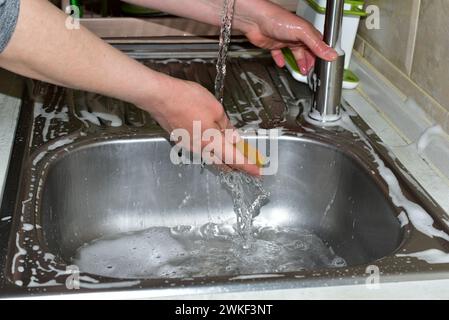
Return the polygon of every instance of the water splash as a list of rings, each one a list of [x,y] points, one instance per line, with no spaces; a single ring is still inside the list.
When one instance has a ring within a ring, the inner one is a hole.
[[[237,220],[237,230],[243,241],[243,248],[249,248],[251,244],[253,227],[253,219],[259,215],[261,207],[267,203],[269,199],[270,193],[265,190],[260,179],[248,175],[241,172],[231,171],[233,172],[224,172],[220,173],[220,181],[231,193]]]

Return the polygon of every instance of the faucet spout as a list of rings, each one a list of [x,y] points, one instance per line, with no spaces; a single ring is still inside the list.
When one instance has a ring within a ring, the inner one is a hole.
[[[313,92],[312,104],[309,116],[313,119],[322,122],[331,122],[339,120],[341,116],[340,110],[343,81],[345,57],[345,53],[341,48],[341,39],[342,25],[344,10],[344,0],[327,0],[326,14],[324,32],[324,41],[338,52],[338,58],[333,61],[326,61],[321,59],[317,59],[316,65],[314,70],[309,77],[309,83]]]

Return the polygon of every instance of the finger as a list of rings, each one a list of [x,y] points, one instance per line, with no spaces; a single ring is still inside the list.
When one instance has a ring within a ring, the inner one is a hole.
[[[295,30],[297,38],[302,42],[317,56],[325,60],[332,61],[336,59],[338,55],[336,51],[332,48],[327,45],[322,39],[321,35],[313,25],[308,22],[301,19],[301,26]]]
[[[215,167],[221,171],[227,173],[233,171],[233,169],[227,165],[223,164],[223,163],[219,158],[214,155],[213,157],[214,161],[214,167]]]
[[[219,115],[219,118],[215,121],[218,126],[219,129],[222,130],[227,129],[230,125],[230,121],[226,114],[227,113],[223,110]]]
[[[226,140],[230,143],[234,144],[238,143],[241,139],[240,135],[237,129],[234,128],[226,114],[224,112],[224,114],[221,119],[220,118],[217,122],[218,127],[225,136]]]
[[[306,75],[308,71],[308,66],[305,54],[305,48],[303,47],[296,47],[292,49],[293,54],[296,60],[301,73],[304,75]]]
[[[234,169],[228,165],[223,163],[219,157],[214,153],[215,154],[211,155],[213,163],[213,166],[217,168],[219,170],[227,173],[233,171]]]
[[[307,74],[314,68],[316,59],[316,56],[313,54],[307,49],[306,48],[305,52],[304,52],[307,63]]]
[[[278,67],[283,68],[285,65],[286,64],[285,59],[281,50],[272,50],[271,53],[272,57],[274,61]]]
[[[223,136],[221,141],[214,141],[214,156],[221,160],[222,163],[237,170],[242,171],[254,176],[260,176],[260,171],[259,167],[248,159],[236,148],[235,144],[229,143]]]

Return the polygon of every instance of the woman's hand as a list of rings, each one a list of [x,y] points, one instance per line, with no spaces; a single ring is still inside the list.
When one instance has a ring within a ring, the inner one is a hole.
[[[251,164],[236,147],[236,143],[241,139],[238,134],[231,124],[222,106],[209,91],[200,85],[194,82],[186,81],[164,76],[164,84],[165,92],[161,89],[160,96],[157,100],[153,98],[140,107],[150,112],[153,117],[167,132],[172,133],[177,129],[183,129],[187,131],[190,136],[186,146],[186,141],[182,141],[181,145],[198,154],[204,151],[207,146],[213,147],[213,158],[214,164],[224,164],[235,169],[241,170],[256,176],[260,174],[259,169],[256,164]],[[201,125],[201,136],[195,135],[194,125]],[[208,139],[204,134],[207,130],[210,133],[215,133],[214,138]],[[227,130],[228,135],[225,135],[225,130]]]
[[[236,25],[247,37],[254,45],[262,48],[271,50],[274,60],[279,67],[285,66],[285,61],[282,53],[280,49],[288,47],[292,50],[302,73],[307,74],[314,65],[317,56],[325,60],[335,60],[337,57],[335,50],[329,47],[323,42],[321,33],[313,27],[310,23],[277,5],[265,0],[248,0],[242,1],[236,11]]]
[[[277,65],[282,67],[286,64],[280,49],[287,47],[291,48],[294,54],[302,73],[306,74],[313,66],[317,56],[325,60],[333,60],[337,59],[337,53],[322,41],[322,35],[308,22],[268,0],[235,0],[234,28],[244,33],[253,44],[262,48],[272,50],[273,57]],[[224,0],[188,0],[184,1],[174,0],[124,0],[131,3],[158,9],[162,11],[219,26],[221,20],[221,16]],[[186,6],[189,6],[195,10],[186,10]]]

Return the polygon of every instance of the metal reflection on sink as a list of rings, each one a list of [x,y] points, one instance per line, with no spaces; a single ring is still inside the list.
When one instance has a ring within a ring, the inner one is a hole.
[[[70,152],[51,165],[42,186],[42,230],[50,252],[56,252],[69,265],[79,248],[95,239],[114,237],[120,234],[157,227],[172,228],[182,226],[200,227],[209,224],[235,224],[235,217],[232,200],[213,172],[194,165],[181,166],[172,164],[169,160],[170,145],[164,138],[110,140],[104,143],[88,144]],[[319,236],[336,254],[344,259],[349,266],[371,262],[389,254],[398,247],[402,239],[402,232],[395,211],[371,176],[356,161],[333,146],[307,139],[283,136],[279,142],[279,169],[277,175],[264,177],[264,187],[271,192],[270,201],[263,209],[255,221],[257,227],[283,228],[291,230],[305,230]],[[112,269],[117,263],[122,266],[122,273],[113,273],[115,277],[132,278],[132,274],[122,264],[139,264],[138,268],[144,269],[137,276],[141,278],[155,277],[143,271],[156,263],[150,248],[155,250],[159,247],[170,249],[164,242],[171,242],[172,249],[186,245],[159,233],[147,241],[160,241],[150,245],[145,257],[139,257],[117,247],[117,252],[87,256],[93,261],[81,265],[81,271],[91,273],[109,258]],[[240,270],[243,274],[260,273],[274,273],[276,269],[250,269],[238,269],[213,276],[233,275]],[[146,254],[137,247],[142,247],[142,242],[133,237],[134,245],[128,242],[129,250],[137,249],[139,254]],[[323,269],[324,265],[317,261],[308,264],[310,268]],[[86,270],[82,270],[84,265],[92,266]],[[108,275],[107,268],[100,275]],[[185,248],[179,248],[178,253],[183,253]],[[197,275],[206,275],[200,269]]]

